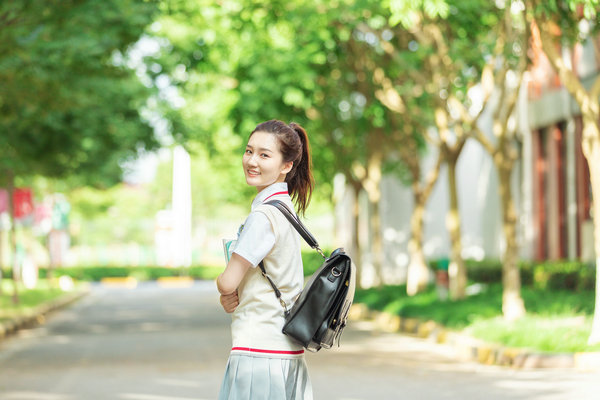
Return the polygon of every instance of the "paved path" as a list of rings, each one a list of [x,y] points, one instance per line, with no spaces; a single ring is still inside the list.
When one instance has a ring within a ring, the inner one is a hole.
[[[230,344],[228,325],[229,316],[221,312],[212,282],[200,282],[189,288],[168,289],[149,283],[132,290],[95,286],[90,295],[69,308],[53,314],[45,325],[21,333],[0,343],[0,400],[60,400],[83,399],[178,400],[216,399]],[[600,375],[569,370],[546,370],[524,371],[457,361],[450,348],[406,336],[373,332],[368,323],[353,323],[343,335],[342,348],[306,355],[316,399],[350,400],[391,399],[522,399],[547,400],[600,399]]]

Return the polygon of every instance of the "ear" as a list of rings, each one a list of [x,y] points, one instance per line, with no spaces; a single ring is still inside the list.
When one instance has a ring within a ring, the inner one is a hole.
[[[289,161],[291,162],[287,162],[283,163],[283,166],[281,172],[282,174],[286,174],[290,172],[293,166],[293,161]]]

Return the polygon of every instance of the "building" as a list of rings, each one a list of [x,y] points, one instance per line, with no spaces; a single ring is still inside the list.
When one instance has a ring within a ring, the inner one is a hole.
[[[591,190],[588,166],[581,149],[582,123],[577,104],[561,85],[535,37],[532,47],[534,59],[521,91],[516,114],[520,143],[521,156],[513,176],[513,191],[519,214],[519,238],[521,258],[535,260],[579,259],[586,261],[594,260]],[[463,257],[480,260],[485,258],[500,259],[504,248],[496,170],[490,157],[477,142],[469,139],[457,164],[457,180],[462,233]],[[386,282],[405,282],[409,259],[407,246],[410,235],[409,223],[412,210],[412,190],[391,177],[383,179],[381,207],[384,244],[384,272]],[[438,181],[427,205],[424,231],[424,250],[427,260],[449,257],[450,252],[449,236],[445,224],[448,203],[446,167],[442,167]],[[597,74],[600,63],[591,43],[575,46],[569,57],[585,85],[591,85]],[[351,192],[339,196],[337,215],[350,215],[353,199]],[[337,228],[338,240],[350,248],[349,223],[340,223]],[[373,272],[369,254],[365,251],[363,262],[364,270],[363,284],[370,285]],[[491,111],[485,110],[480,120],[482,129],[491,133]],[[423,160],[424,172],[433,161],[427,158]],[[367,209],[365,197],[361,206],[364,215]],[[366,233],[366,222],[360,228]],[[345,216],[337,220],[350,220]]]

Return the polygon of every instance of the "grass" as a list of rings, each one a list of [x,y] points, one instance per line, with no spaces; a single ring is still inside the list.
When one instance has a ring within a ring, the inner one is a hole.
[[[66,293],[58,288],[50,286],[46,280],[40,280],[36,289],[27,289],[20,283],[18,287],[19,295],[19,304],[14,304],[12,300],[13,288],[12,281],[6,280],[2,280],[2,294],[0,294],[0,321],[28,313],[36,307],[46,302],[56,298]]]
[[[502,288],[499,283],[487,286],[479,293],[458,301],[439,301],[435,288],[431,287],[424,292],[412,297],[406,296],[406,286],[386,286],[380,289],[357,290],[354,303],[363,303],[372,309],[402,316],[434,321],[451,329],[464,332],[489,342],[511,347],[522,347],[544,352],[567,352],[600,351],[600,345],[588,346],[586,342],[590,332],[594,305],[594,291],[542,290],[523,287],[522,294],[528,314],[524,318],[512,323],[504,321],[501,314]],[[12,301],[12,281],[3,280],[0,298],[0,320],[24,314],[41,304],[63,295],[63,291],[50,285],[45,279],[41,279],[36,289],[27,290],[20,284],[19,289],[20,303],[15,305]],[[208,275],[216,275],[222,268],[206,269]]]
[[[570,291],[522,289],[522,295],[528,312],[527,316],[513,323],[503,321],[501,312],[502,288],[500,284],[485,286],[481,292],[458,301],[440,301],[434,287],[413,297],[406,296],[406,286],[386,286],[380,289],[369,289],[356,291],[355,303],[363,303],[372,309],[402,316],[434,321],[451,329],[464,332],[486,341],[512,347],[523,347],[544,352],[563,352],[600,351],[600,345],[588,346],[586,342],[590,333],[594,304],[594,291],[574,292]]]
[[[510,347],[530,348],[537,351],[558,353],[567,352],[600,351],[600,345],[594,346],[587,346],[587,340],[591,330],[592,318],[585,316],[558,316],[554,317],[550,316],[528,315],[520,320],[512,323],[504,321],[501,317],[477,321],[467,328],[465,332],[488,342],[501,344]]]

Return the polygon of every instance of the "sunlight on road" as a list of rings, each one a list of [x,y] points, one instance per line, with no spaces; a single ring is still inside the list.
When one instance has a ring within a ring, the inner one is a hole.
[[[2,395],[0,399],[5,400],[69,400],[74,398],[68,395],[53,394],[47,393],[36,392],[24,391],[11,391],[13,392],[8,392]]]
[[[174,290],[154,284],[140,285],[137,289],[107,288],[101,285],[95,286],[89,296],[71,307],[53,315],[43,326],[23,331],[4,343],[0,351],[0,400],[73,400],[93,398],[131,400],[203,400],[216,398],[221,382],[230,344],[229,329],[230,317],[222,313],[211,282]],[[546,400],[597,399],[598,375],[570,370],[522,370],[460,361],[452,347],[424,339],[379,331],[371,321],[352,321],[342,335],[341,346],[306,355],[316,399],[355,400],[414,398],[425,400],[479,400],[485,392],[485,399]],[[398,396],[398,387],[402,387],[402,395]]]
[[[119,398],[131,400],[207,400],[209,399],[196,398],[182,397],[162,396],[158,395],[136,394],[127,393],[125,394],[119,394]]]
[[[200,387],[201,385],[196,381],[191,380],[169,379],[158,379],[156,382],[163,385],[181,387]]]
[[[401,365],[427,363],[429,369],[444,370],[450,369],[454,370],[460,369],[461,364],[457,363],[454,351],[450,347],[442,345],[433,345],[429,341],[396,334],[379,332],[373,328],[373,323],[368,321],[353,321],[352,328],[346,331],[341,340],[341,347],[333,349],[330,356],[349,357],[363,356],[370,353],[370,361],[375,364],[383,362],[393,365]]]

